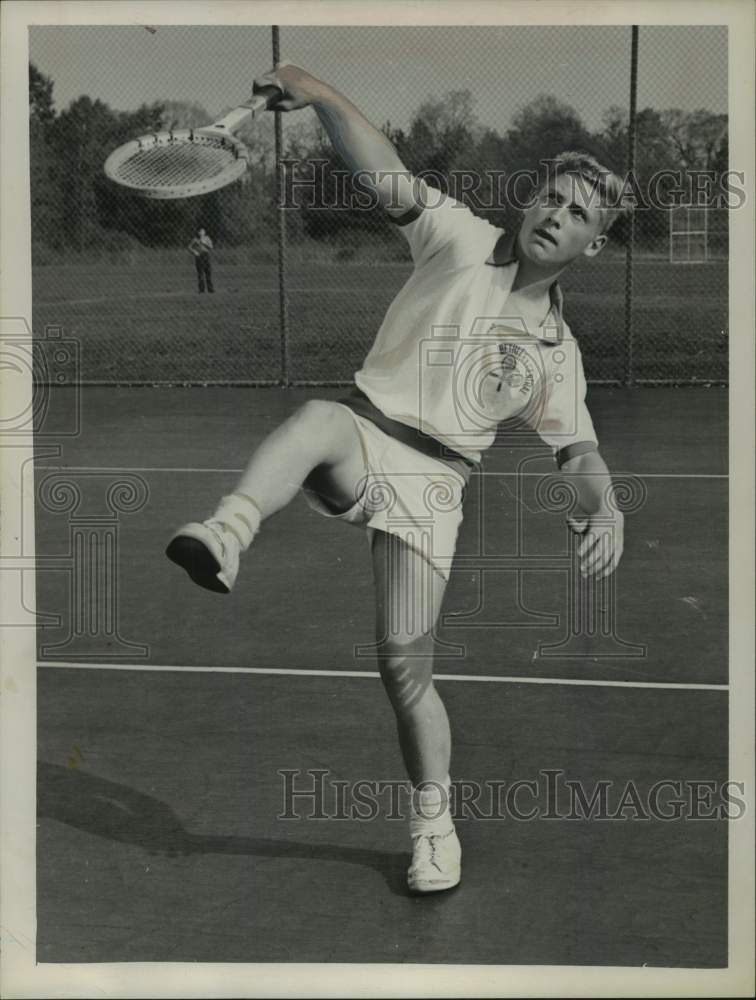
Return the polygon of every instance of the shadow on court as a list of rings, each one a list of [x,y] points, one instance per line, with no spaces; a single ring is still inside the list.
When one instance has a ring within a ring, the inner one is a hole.
[[[383,876],[392,892],[406,896],[405,872],[406,858],[401,854],[367,850],[336,844],[331,845],[260,838],[202,835],[188,832],[167,804],[127,786],[104,780],[84,771],[40,761],[38,765],[37,808],[39,817],[54,820],[95,836],[136,846],[153,855],[184,856],[201,854],[246,855],[262,858],[298,859],[312,861],[330,861],[369,868]]]
[[[389,710],[377,679],[137,672],[46,668],[39,671],[38,960],[43,962],[144,961],[265,961],[720,966],[726,962],[727,822],[712,815],[708,820],[643,818],[630,809],[615,819],[517,818],[507,813],[479,816],[462,809],[458,826],[465,853],[463,883],[456,892],[418,900],[404,892],[404,871],[410,857],[406,821],[381,813],[369,823],[337,815],[336,783],[403,778]],[[727,706],[722,692],[489,685],[447,683],[442,690],[451,716],[455,748],[453,774],[457,781],[544,783],[544,772],[560,770],[590,795],[599,782],[608,782],[612,814],[629,781],[644,804],[657,782],[710,781],[718,788],[727,776]],[[295,772],[298,792],[312,791],[314,770],[327,772],[322,818],[311,818],[311,796],[296,799],[297,819],[282,820],[283,769]],[[518,799],[524,812],[533,803],[526,789]]]

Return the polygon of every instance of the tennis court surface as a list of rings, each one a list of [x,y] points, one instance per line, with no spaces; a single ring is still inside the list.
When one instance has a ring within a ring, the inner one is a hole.
[[[55,419],[67,427],[80,397],[82,432],[37,462],[37,609],[60,620],[39,630],[38,715],[38,962],[378,962],[723,967],[727,962],[727,822],[721,819],[641,817],[632,806],[615,819],[548,818],[542,802],[536,818],[465,816],[457,823],[464,850],[462,886],[435,898],[411,898],[405,888],[407,825],[381,812],[376,818],[304,818],[310,804],[302,796],[287,820],[284,772],[295,772],[299,791],[313,786],[313,772],[325,772],[325,811],[333,817],[337,783],[403,780],[390,707],[374,672],[372,578],[365,537],[357,530],[321,519],[299,500],[264,526],[228,598],[198,590],[162,553],[177,525],[207,515],[261,437],[307,397],[338,398],[344,390],[90,388],[53,390]],[[719,389],[613,389],[593,386],[588,397],[607,463],[628,496],[625,555],[611,588],[587,604],[597,617],[575,622],[564,513],[547,487],[554,469],[537,440],[494,448],[467,496],[463,532],[438,634],[437,674],[454,732],[453,780],[470,786],[536,781],[540,797],[550,771],[590,792],[604,781],[614,808],[631,782],[644,805],[657,783],[726,782],[728,749],[727,392]],[[108,606],[98,604],[96,574],[81,569],[104,555],[116,588]],[[75,507],[64,500],[66,481],[80,490]],[[519,803],[525,811],[536,802],[525,787]]]

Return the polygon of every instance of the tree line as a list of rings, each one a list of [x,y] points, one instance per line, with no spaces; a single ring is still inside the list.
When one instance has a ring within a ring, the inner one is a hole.
[[[198,126],[212,120],[201,106],[186,101],[159,101],[128,112],[116,111],[100,100],[81,95],[60,112],[55,109],[54,82],[31,64],[29,68],[29,99],[33,246],[40,260],[44,252],[116,251],[141,246],[182,246],[198,226],[205,226],[220,244],[235,246],[275,242],[275,158],[269,118],[254,119],[239,135],[253,151],[250,169],[242,182],[205,196],[178,201],[147,202],[108,182],[102,166],[111,149],[139,134],[166,128]],[[385,122],[382,128],[412,172],[432,171],[442,186],[458,171],[483,176],[530,169],[564,149],[585,149],[623,176],[627,159],[629,121],[625,109],[610,106],[597,129],[588,129],[575,109],[551,95],[541,95],[521,107],[503,133],[477,123],[473,95],[465,89],[422,102],[404,130]],[[391,228],[381,215],[343,207],[334,193],[345,184],[340,164],[317,120],[287,120],[284,155],[295,178],[316,177],[315,183],[297,211],[287,213],[289,239],[310,238],[349,246],[389,235]],[[727,116],[703,110],[690,112],[644,108],[636,116],[636,176],[641,186],[659,172],[709,170],[716,178],[728,170]],[[668,222],[662,209],[651,209],[636,214],[636,237],[648,244],[666,235]],[[515,213],[511,206],[496,204],[481,211],[497,224],[511,224]],[[311,167],[314,161],[326,161],[315,175]]]

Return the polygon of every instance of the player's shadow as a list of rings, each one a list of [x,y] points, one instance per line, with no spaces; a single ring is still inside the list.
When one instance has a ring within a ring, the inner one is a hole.
[[[37,818],[49,818],[100,837],[136,845],[151,853],[172,856],[203,854],[249,855],[255,856],[344,862],[373,869],[383,876],[392,892],[399,895],[406,895],[405,870],[408,858],[401,853],[370,850],[350,846],[249,837],[194,834],[186,830],[170,807],[159,800],[129,787],[106,780],[81,770],[39,761],[37,775]]]

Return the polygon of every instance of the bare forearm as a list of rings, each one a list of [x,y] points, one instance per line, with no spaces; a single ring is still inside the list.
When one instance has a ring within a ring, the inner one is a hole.
[[[621,558],[624,545],[624,516],[616,503],[609,471],[599,453],[594,451],[571,459],[562,468],[563,477],[574,487],[577,498],[575,507],[568,516],[567,521],[572,531],[581,536],[577,551],[581,575],[586,577],[603,578],[614,572]]]
[[[336,151],[354,175],[358,175],[361,186],[374,193],[378,203],[390,214],[400,215],[408,211],[414,204],[412,180],[393,145],[383,133],[374,127],[348,99],[323,83],[322,95],[312,104]]]
[[[393,145],[383,133],[373,126],[347,98],[323,82],[319,97],[313,102],[313,106],[337,153],[353,172],[364,171],[378,172],[383,171],[401,172],[405,169]]]
[[[275,105],[278,110],[290,111],[309,106],[314,108],[336,151],[352,173],[357,175],[361,186],[375,195],[379,204],[391,214],[402,215],[415,205],[413,183],[393,145],[384,134],[374,127],[348,99],[328,84],[299,67],[289,64],[280,64],[274,72],[255,81],[255,88],[274,83],[282,89],[284,98]]]

